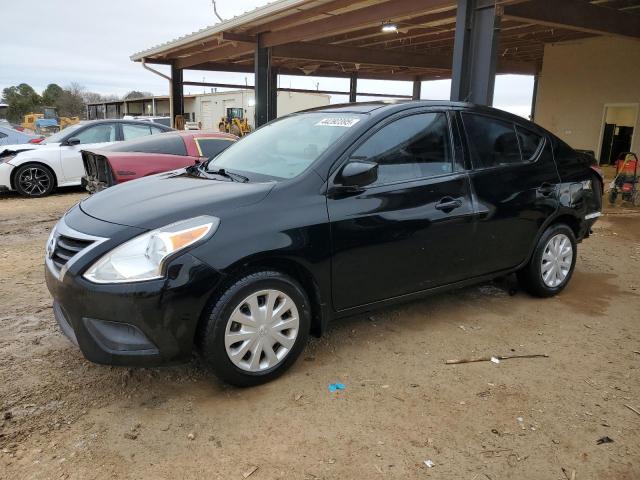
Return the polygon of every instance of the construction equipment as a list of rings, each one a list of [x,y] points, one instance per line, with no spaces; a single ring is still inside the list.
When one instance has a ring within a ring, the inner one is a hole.
[[[222,117],[218,126],[220,132],[229,133],[241,137],[251,132],[251,128],[248,123],[248,120],[244,116],[244,110],[241,108],[227,108],[227,113],[226,117]]]
[[[21,126],[38,134],[45,135],[49,135],[63,129],[80,121],[79,117],[58,117],[57,110],[55,107],[43,107],[43,113],[30,113],[25,115]]]
[[[640,194],[638,172],[638,158],[636,154],[631,152],[625,152],[620,154],[616,162],[616,176],[610,185],[609,194],[609,202],[613,205],[620,194],[623,200],[630,202],[636,206],[640,206]]]

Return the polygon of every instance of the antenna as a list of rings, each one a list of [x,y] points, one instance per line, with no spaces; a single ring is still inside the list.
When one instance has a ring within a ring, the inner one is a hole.
[[[223,18],[218,14],[216,4],[216,0],[211,0],[212,2],[214,13],[216,16],[220,21],[220,22],[224,22]]]

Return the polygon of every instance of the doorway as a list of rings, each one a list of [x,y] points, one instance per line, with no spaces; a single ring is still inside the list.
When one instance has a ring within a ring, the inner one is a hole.
[[[201,128],[204,130],[213,130],[213,115],[211,101],[209,100],[204,100],[200,102],[201,113],[200,111],[201,123]]]
[[[635,133],[635,129],[638,119],[638,104],[612,104],[605,105],[603,115],[602,138],[600,146],[599,161],[600,165],[610,165],[615,163],[621,152],[630,152]]]

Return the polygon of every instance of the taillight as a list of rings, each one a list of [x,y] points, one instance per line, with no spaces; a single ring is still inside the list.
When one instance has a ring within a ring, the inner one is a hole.
[[[39,137],[41,138],[34,138],[29,140],[28,143],[33,144],[40,144],[44,139],[44,137]]]

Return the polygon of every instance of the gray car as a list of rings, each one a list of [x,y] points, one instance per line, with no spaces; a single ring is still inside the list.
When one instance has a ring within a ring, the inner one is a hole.
[[[29,143],[33,140],[43,138],[39,135],[30,134],[16,130],[11,127],[9,123],[2,122],[0,125],[0,146],[7,145],[11,145]]]

